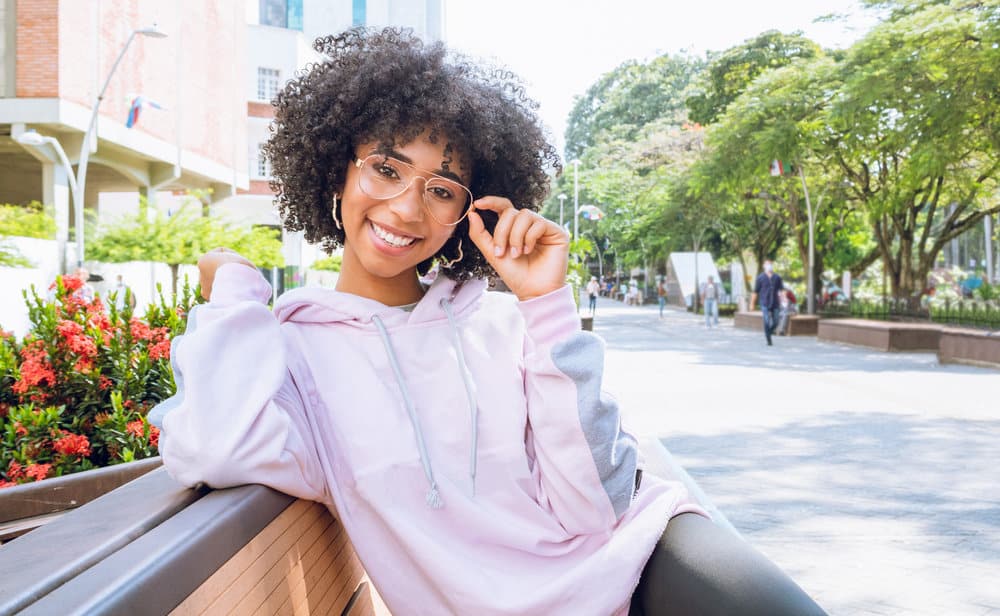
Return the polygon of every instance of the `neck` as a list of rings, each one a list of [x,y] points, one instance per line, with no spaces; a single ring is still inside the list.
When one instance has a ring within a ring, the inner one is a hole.
[[[381,277],[369,272],[358,259],[356,253],[345,245],[340,274],[335,289],[339,291],[375,300],[387,306],[401,306],[416,303],[424,296],[424,288],[420,283],[415,267],[390,277]]]

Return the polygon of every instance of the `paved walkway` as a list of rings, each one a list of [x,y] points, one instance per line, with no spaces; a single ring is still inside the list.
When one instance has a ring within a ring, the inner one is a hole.
[[[621,400],[630,428],[659,438],[749,542],[772,558],[832,614],[1000,615],[1000,370],[938,365],[934,354],[889,354],[802,338],[776,338],[774,347],[766,347],[762,333],[734,329],[730,319],[710,330],[694,315],[671,309],[661,321],[654,306],[631,307],[601,299],[594,328],[608,342],[606,388]]]

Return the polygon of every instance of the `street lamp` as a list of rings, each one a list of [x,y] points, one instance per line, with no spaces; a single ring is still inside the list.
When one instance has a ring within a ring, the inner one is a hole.
[[[560,202],[560,216],[559,223],[560,227],[563,227],[564,221],[564,214],[563,216],[564,208],[564,203],[568,196],[562,193],[557,196]]]
[[[52,146],[66,174],[75,203],[77,198],[77,184],[72,167],[64,150],[58,140],[52,137],[42,135],[33,130],[22,132],[15,140],[20,144],[37,148],[46,145]],[[61,216],[57,213],[56,219],[57,227],[57,248],[60,273],[65,273],[66,249],[68,218],[68,213]],[[58,228],[60,224],[64,225],[62,229]]]
[[[578,234],[579,193],[578,171],[580,160],[577,158],[572,161],[574,168],[574,222],[573,239],[576,241]]]
[[[154,26],[133,30],[119,53],[106,78],[92,106],[91,117],[82,142],[75,179],[64,150],[56,144],[56,149],[67,171],[73,196],[74,210],[74,223],[76,234],[77,267],[82,267],[84,259],[84,203],[86,176],[90,149],[90,143],[97,121],[99,108],[114,73],[132,42],[137,35],[164,39],[167,35]],[[50,143],[55,142],[53,138],[39,137],[26,137],[31,141]],[[64,259],[60,266],[60,271],[65,267]],[[29,145],[34,145],[20,139],[19,142]],[[22,137],[29,134],[25,132]]]

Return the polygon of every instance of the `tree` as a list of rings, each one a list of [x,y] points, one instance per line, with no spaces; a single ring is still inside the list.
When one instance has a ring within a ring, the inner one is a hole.
[[[711,58],[707,67],[695,82],[696,93],[687,98],[686,103],[691,121],[706,124],[714,123],[732,102],[763,72],[788,65],[797,58],[812,58],[822,54],[819,45],[798,33],[784,34],[774,29],[762,33],[740,45],[735,46]]]
[[[133,261],[153,261],[166,263],[171,267],[172,291],[176,297],[179,265],[197,263],[197,259],[207,250],[223,246],[234,249],[259,267],[266,268],[283,266],[284,262],[281,250],[280,231],[269,227],[243,227],[200,215],[201,204],[193,199],[169,218],[158,211],[152,218],[148,214],[148,209],[143,200],[137,214],[120,218],[102,228],[88,246],[88,257],[95,260],[114,263]]]
[[[688,86],[705,64],[702,59],[687,54],[660,56],[647,63],[630,60],[604,75],[582,97],[577,97],[569,117],[566,132],[566,160],[582,157],[584,151],[596,143],[602,133],[613,132],[616,138],[630,140],[646,125],[658,119],[668,118],[678,123],[686,117],[685,100]]]
[[[915,303],[925,286],[927,276],[942,248],[952,239],[979,224],[984,216],[1000,212],[997,180],[1000,161],[1000,77],[1000,3],[995,1],[913,1],[871,3],[891,10],[891,16],[852,48],[842,66],[843,84],[828,116],[831,152],[871,224],[894,295]]]

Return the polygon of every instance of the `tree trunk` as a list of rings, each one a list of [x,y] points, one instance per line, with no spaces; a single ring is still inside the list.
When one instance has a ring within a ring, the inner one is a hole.
[[[179,264],[169,264],[171,272],[171,281],[172,297],[172,301],[176,301],[177,295],[177,288],[179,273]]]

